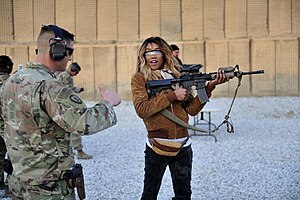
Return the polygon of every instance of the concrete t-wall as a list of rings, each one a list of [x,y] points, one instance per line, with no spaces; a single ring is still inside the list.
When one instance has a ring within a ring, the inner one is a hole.
[[[98,85],[102,84],[106,87],[117,90],[123,99],[131,99],[130,80],[132,75],[135,71],[137,54],[138,49],[143,40],[151,36],[162,36],[167,42],[177,44],[181,51],[180,56],[185,64],[191,64],[200,63],[204,65],[202,72],[212,72],[223,66],[232,66],[239,65],[240,70],[245,71],[265,69],[265,75],[244,76],[237,96],[283,96],[288,95],[299,96],[300,87],[299,78],[299,71],[300,0],[159,0],[114,0],[110,1],[102,0],[0,0],[0,53],[11,56],[15,64],[14,71],[19,63],[25,64],[28,60],[35,60],[35,42],[42,24],[56,24],[75,34],[75,50],[73,60],[78,62],[82,66],[82,71],[75,79],[75,84],[82,86],[86,89],[81,95],[83,98],[92,100],[98,98]],[[216,88],[213,97],[232,97],[238,82],[237,78]]]

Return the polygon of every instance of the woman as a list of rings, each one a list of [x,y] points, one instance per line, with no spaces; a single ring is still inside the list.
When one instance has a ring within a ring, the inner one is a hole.
[[[175,195],[174,199],[191,199],[191,184],[192,156],[192,150],[187,128],[177,124],[163,116],[160,111],[167,109],[184,121],[188,123],[188,115],[194,116],[200,112],[203,107],[198,98],[193,96],[189,90],[180,87],[174,90],[168,89],[161,92],[155,96],[149,99],[145,85],[147,81],[171,78],[177,78],[180,76],[179,69],[180,66],[172,54],[172,50],[168,44],[160,37],[150,37],[144,41],[139,50],[136,73],[133,76],[131,82],[133,102],[136,112],[140,118],[142,118],[148,132],[146,142],[144,188],[141,200],[152,200],[157,198],[161,183],[166,167],[169,166],[173,184],[173,188]],[[209,98],[216,85],[228,81],[224,72],[219,71],[216,79],[207,84],[206,89]]]

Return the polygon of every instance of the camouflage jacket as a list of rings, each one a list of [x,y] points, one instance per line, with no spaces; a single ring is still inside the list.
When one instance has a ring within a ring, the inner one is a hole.
[[[73,79],[69,73],[67,72],[69,71],[65,71],[56,73],[55,74],[57,78],[57,79],[70,88],[76,93],[79,93],[81,89],[82,88],[74,87],[74,83]]]
[[[5,81],[9,78],[9,74],[5,73],[0,73],[0,94],[2,93],[1,89],[3,84],[4,84]],[[3,118],[0,116],[0,135],[1,137],[5,136],[3,135],[4,133],[4,125]],[[0,115],[1,115],[2,111],[2,105],[0,102]]]
[[[62,172],[74,165],[74,160],[71,154],[70,133],[76,131],[80,134],[93,134],[114,125],[117,121],[115,113],[111,105],[105,100],[99,102],[94,107],[88,108],[76,94],[56,79],[55,75],[44,66],[35,62],[30,62],[25,69],[23,69],[14,74],[7,80],[3,86],[2,98],[3,108],[2,116],[6,125],[4,137],[6,141],[7,149],[14,168],[13,177],[18,178],[26,184],[32,185],[45,184],[60,179]]]

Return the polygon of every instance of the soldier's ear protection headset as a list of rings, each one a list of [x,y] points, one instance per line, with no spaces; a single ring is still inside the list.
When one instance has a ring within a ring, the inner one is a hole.
[[[55,35],[55,37],[50,39],[49,41],[50,45],[50,51],[49,51],[51,59],[58,61],[63,60],[67,55],[67,51],[68,51],[70,56],[72,55],[73,51],[73,49],[66,46],[66,44],[62,37],[63,33],[62,35],[62,29],[55,25],[49,25],[45,27],[47,28],[45,29],[49,29],[53,31]]]

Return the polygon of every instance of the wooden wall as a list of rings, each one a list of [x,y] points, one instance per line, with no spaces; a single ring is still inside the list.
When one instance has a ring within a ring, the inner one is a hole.
[[[300,4],[300,0],[138,0],[26,0],[0,0],[0,54],[6,54],[12,57],[16,68],[19,63],[25,65],[27,61],[35,59],[34,51],[36,39],[42,24],[56,24],[75,34],[76,44],[73,59],[81,65],[82,71],[75,79],[75,84],[82,85],[85,89],[81,96],[87,99],[98,99],[98,87],[100,83],[112,89],[116,89],[123,99],[131,99],[130,83],[131,75],[135,72],[137,53],[138,49],[143,40],[150,36],[160,36],[170,43],[176,43],[181,49],[180,56],[185,64],[200,63],[204,65],[203,72],[217,71],[218,67],[239,64],[242,71],[264,69],[266,74],[249,77],[243,77],[242,84],[238,96],[284,96],[289,95],[300,96],[299,69]],[[231,97],[237,84],[237,78],[215,89],[214,97]]]

